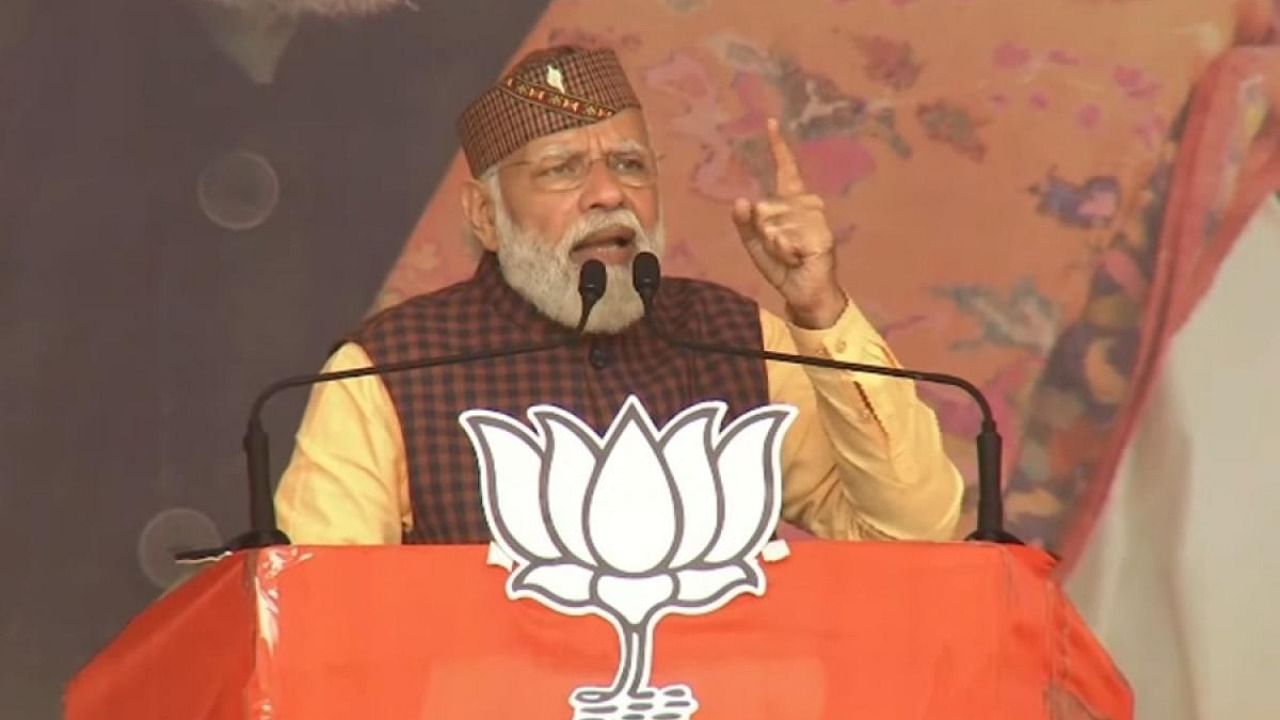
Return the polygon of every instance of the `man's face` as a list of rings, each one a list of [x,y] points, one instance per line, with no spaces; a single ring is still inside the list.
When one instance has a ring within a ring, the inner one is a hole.
[[[536,139],[499,165],[498,179],[504,204],[516,226],[552,245],[566,239],[566,232],[594,218],[619,217],[630,213],[649,236],[655,232],[658,218],[657,168],[641,113],[629,109],[599,123]],[[577,267],[591,257],[610,265],[629,265],[636,251],[633,231],[618,223],[592,230],[588,236],[577,240],[569,250],[569,258]]]
[[[618,332],[643,317],[643,304],[632,286],[630,264],[636,253],[648,251],[661,257],[664,243],[657,189],[656,164],[639,111],[628,111],[595,125],[537,139],[498,166],[497,174],[472,185],[468,203],[473,229],[484,247],[496,253],[506,282],[547,316],[566,326],[576,326],[582,305],[576,290],[580,268],[588,259],[598,259],[607,266],[607,290],[593,310],[586,328],[590,332]],[[476,193],[487,195],[490,212],[471,212],[483,207]]]

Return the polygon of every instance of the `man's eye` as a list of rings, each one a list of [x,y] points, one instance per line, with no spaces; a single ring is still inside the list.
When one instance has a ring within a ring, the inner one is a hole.
[[[633,173],[647,171],[648,164],[643,158],[636,156],[620,156],[613,159],[613,164],[616,169],[621,171]]]
[[[539,171],[539,175],[546,177],[553,177],[572,176],[575,171],[576,164],[571,162],[565,162],[557,163],[545,166]]]

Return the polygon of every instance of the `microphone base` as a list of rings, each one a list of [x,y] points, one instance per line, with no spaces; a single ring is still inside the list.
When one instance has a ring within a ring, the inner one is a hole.
[[[179,562],[199,562],[217,559],[222,556],[242,550],[285,545],[290,545],[291,541],[285,533],[278,529],[266,530],[252,530],[236,537],[222,547],[199,549],[176,553],[173,558]]]
[[[1001,544],[1024,545],[1025,543],[1015,536],[1003,530],[994,531],[978,529],[965,537],[965,542],[987,542]]]
[[[290,540],[284,532],[278,529],[269,530],[251,530],[233,539],[226,547],[232,552],[245,549],[266,547],[291,544]]]

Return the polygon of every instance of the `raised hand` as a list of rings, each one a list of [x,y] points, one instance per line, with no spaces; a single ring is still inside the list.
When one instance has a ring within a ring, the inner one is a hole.
[[[821,198],[808,192],[793,154],[783,138],[777,120],[770,118],[767,125],[769,143],[775,166],[775,195],[753,203],[744,198],[736,199],[731,215],[745,247],[762,274],[783,295],[791,321],[803,327],[819,329],[833,326],[848,302],[837,280],[834,239],[824,212],[824,203]]]

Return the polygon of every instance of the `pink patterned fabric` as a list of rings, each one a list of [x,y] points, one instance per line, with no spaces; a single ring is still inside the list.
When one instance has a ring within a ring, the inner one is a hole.
[[[1162,0],[1158,13],[1148,2],[1068,0],[1056,4],[1051,22],[1038,4],[985,0],[797,0],[787,3],[711,3],[694,0],[584,2],[553,2],[516,56],[534,47],[564,43],[615,48],[632,79],[663,161],[661,182],[669,241],[668,272],[720,281],[778,311],[778,300],[739,245],[729,214],[734,197],[756,198],[769,190],[772,173],[764,131],[765,118],[778,116],[811,189],[823,196],[838,240],[843,284],[908,365],[966,375],[989,394],[1005,441],[1006,506],[1012,531],[1072,561],[1091,528],[1165,345],[1204,292],[1239,229],[1264,193],[1280,185],[1275,124],[1263,121],[1280,107],[1280,49],[1270,44],[1275,9],[1271,1]],[[467,171],[460,157],[430,202],[376,303],[380,307],[466,276],[470,260],[455,238],[461,220],[456,192]],[[938,412],[952,457],[972,483],[977,411],[965,397],[923,385],[919,392]]]

